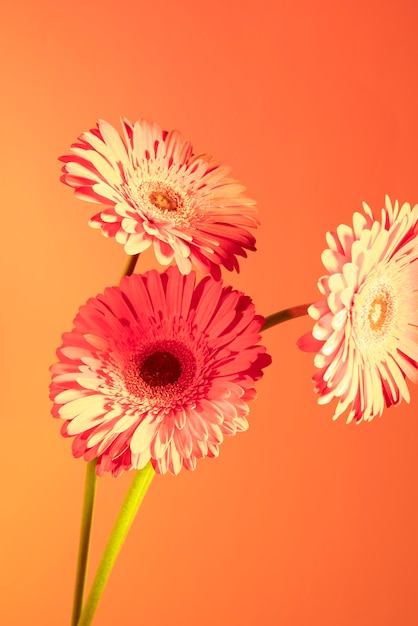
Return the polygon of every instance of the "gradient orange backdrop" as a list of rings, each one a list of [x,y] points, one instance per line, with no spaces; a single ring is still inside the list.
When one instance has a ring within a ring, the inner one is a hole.
[[[59,435],[60,424],[50,417],[48,366],[55,360],[55,351],[81,303],[118,280],[126,259],[122,247],[86,226],[95,206],[80,201],[60,182],[58,156],[101,116],[117,126],[119,117],[154,119],[165,128],[179,128],[199,151],[209,152],[233,170],[259,204],[262,224],[257,234],[258,252],[242,263],[241,275],[227,274],[225,280],[252,296],[260,314],[316,299],[326,232],[349,220],[364,200],[379,211],[386,193],[403,201],[418,202],[418,116],[417,112],[418,4],[415,0],[345,1],[169,1],[127,2],[16,0],[3,8],[1,23],[1,254],[0,361],[1,391],[1,623],[9,626],[69,624],[85,465],[71,456],[70,443]],[[224,441],[219,459],[201,461],[196,472],[155,478],[114,569],[94,624],[262,626],[415,626],[418,622],[418,505],[418,389],[413,387],[411,404],[386,411],[381,419],[357,426],[331,421],[332,407],[318,407],[310,379],[313,372],[312,357],[299,352],[294,342],[312,326],[308,317],[268,330],[263,338],[275,361],[258,385],[259,397],[252,405],[249,432]],[[116,480],[109,477],[99,480],[91,560],[93,570],[131,478],[129,474]],[[140,270],[154,266],[152,252],[141,257]]]

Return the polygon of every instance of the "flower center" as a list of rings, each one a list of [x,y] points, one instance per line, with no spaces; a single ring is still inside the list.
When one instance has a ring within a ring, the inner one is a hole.
[[[162,409],[169,402],[175,402],[187,392],[195,377],[197,366],[195,357],[191,349],[182,341],[170,339],[163,339],[158,341],[147,343],[140,348],[127,356],[123,369],[123,376],[125,380],[126,390],[141,400],[145,400]]]
[[[126,180],[122,187],[122,193],[128,204],[138,211],[141,217],[152,220],[168,220],[180,226],[188,225],[196,214],[196,193],[191,187],[186,185],[182,180],[166,182],[153,176],[145,181],[140,171],[132,173],[124,172]]]
[[[380,329],[384,323],[388,313],[388,294],[384,292],[375,298],[373,302],[371,303],[368,316],[370,327],[374,332]]]
[[[179,378],[182,372],[180,360],[172,353],[165,351],[156,351],[145,358],[139,370],[139,374],[143,381],[151,387],[162,387],[176,382]]]
[[[355,334],[360,345],[365,349],[372,350],[375,355],[383,355],[387,346],[387,341],[389,341],[395,320],[397,308],[397,295],[396,290],[388,277],[379,276],[374,279],[367,280],[362,289],[355,295],[353,311],[353,322]]]
[[[162,211],[167,211],[172,212],[182,208],[183,204],[181,196],[173,190],[167,187],[168,188],[152,190],[149,196],[149,200],[153,206]]]

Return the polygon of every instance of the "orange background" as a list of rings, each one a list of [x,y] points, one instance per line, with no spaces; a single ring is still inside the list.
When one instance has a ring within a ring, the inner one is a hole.
[[[258,252],[242,263],[241,275],[225,274],[225,280],[252,296],[260,314],[318,298],[316,282],[323,271],[320,259],[327,231],[349,221],[364,199],[378,212],[387,193],[403,201],[418,202],[417,0],[342,1],[194,0],[131,2],[16,0],[1,10],[1,161],[2,239],[0,257],[2,275],[1,338],[1,622],[9,626],[69,624],[85,464],[71,457],[70,442],[59,435],[60,424],[50,417],[48,369],[63,331],[69,330],[77,309],[88,297],[117,282],[126,258],[121,246],[85,225],[96,207],[76,199],[71,190],[60,183],[58,157],[101,116],[117,126],[119,116],[153,119],[165,128],[179,128],[199,151],[209,152],[233,170],[259,204],[262,223],[257,235]],[[258,385],[259,399],[252,404],[249,432],[224,441],[219,459],[201,461],[196,472],[155,478],[111,576],[94,623],[101,626],[117,624],[335,626],[412,626],[418,624],[417,388],[412,389],[412,404],[386,411],[381,419],[357,426],[331,421],[332,407],[318,407],[310,379],[313,372],[312,356],[299,352],[294,342],[312,326],[308,317],[268,330],[263,338],[275,361]],[[91,561],[93,570],[132,475],[108,477],[99,480]],[[152,252],[141,257],[140,270],[154,266]]]

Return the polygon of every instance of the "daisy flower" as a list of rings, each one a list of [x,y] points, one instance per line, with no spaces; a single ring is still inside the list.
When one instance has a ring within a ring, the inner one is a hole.
[[[53,402],[53,416],[64,420],[62,435],[73,438],[73,454],[88,461],[98,458],[96,470],[99,475],[110,472],[117,477],[123,470],[142,469],[150,460],[156,472],[178,474],[182,467],[193,470],[199,457],[217,457],[224,436],[247,430],[248,401],[255,398],[254,382],[262,376],[262,369],[272,361],[259,343],[263,317],[256,315],[250,298],[207,275],[197,286],[195,271],[183,277],[175,266],[160,275],[156,270],[123,278],[120,287],[107,288],[102,295],[89,299],[76,316],[73,329],[63,335],[63,342],[57,353],[60,361],[52,366],[51,398]]]
[[[189,141],[184,141],[178,131],[164,131],[156,124],[141,119],[132,125],[127,119],[121,119],[122,135],[105,120],[98,121],[97,128],[84,133],[79,138],[79,142],[71,146],[72,154],[59,159],[64,162],[62,181],[75,189],[76,196],[86,200],[108,206],[90,219],[90,226],[101,229],[104,235],[116,238],[129,255],[140,253],[152,246],[159,264],[168,265],[174,260],[182,274],[189,274],[193,265],[202,272],[219,279],[221,266],[239,271],[237,256],[246,256],[246,250],[255,250],[255,237],[246,230],[257,226],[255,202],[242,194],[245,188],[235,180],[229,178],[230,168],[222,167],[206,154],[195,155]]]
[[[409,402],[410,396],[406,380],[418,382],[418,225],[418,205],[392,203],[386,195],[385,207],[382,211],[380,221],[375,219],[370,208],[363,203],[364,214],[354,213],[352,227],[340,225],[334,233],[327,233],[328,248],[323,252],[322,260],[328,274],[320,278],[318,286],[324,298],[310,307],[308,312],[316,322],[312,332],[301,337],[298,343],[302,350],[316,352],[314,363],[318,369],[313,378],[320,405],[337,398],[334,420],[348,410],[347,422],[369,420],[382,413],[384,406],[398,405],[403,399]]]

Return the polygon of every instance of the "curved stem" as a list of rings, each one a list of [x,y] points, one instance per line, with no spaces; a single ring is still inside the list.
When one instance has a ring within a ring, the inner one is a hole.
[[[309,303],[305,304],[292,307],[288,308],[278,312],[270,315],[266,317],[263,325],[260,330],[260,332],[279,324],[294,318],[302,316],[308,314],[308,308],[313,303]]]
[[[73,602],[73,606],[71,626],[77,626],[81,611],[83,601],[88,557],[92,520],[97,477],[95,472],[96,464],[96,460],[87,463],[81,526],[80,531],[79,546]],[[134,270],[140,254],[130,256],[124,268],[120,281],[125,276],[130,276]]]
[[[94,616],[97,606],[106,584],[113,566],[141,503],[155,473],[150,463],[142,470],[137,471],[126,496],[114,526],[101,560],[88,597],[77,626],[89,626]]]

